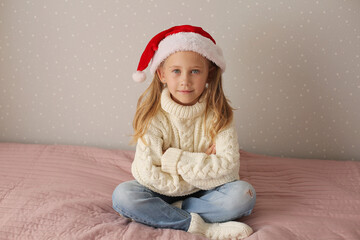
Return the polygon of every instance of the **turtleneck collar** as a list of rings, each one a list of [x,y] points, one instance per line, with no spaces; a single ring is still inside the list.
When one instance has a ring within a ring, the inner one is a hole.
[[[184,106],[175,102],[171,97],[168,88],[164,88],[162,92],[161,97],[161,106],[164,111],[179,118],[188,119],[195,118],[201,115],[204,111],[206,107],[206,103],[203,98],[199,99],[202,100],[191,106]]]

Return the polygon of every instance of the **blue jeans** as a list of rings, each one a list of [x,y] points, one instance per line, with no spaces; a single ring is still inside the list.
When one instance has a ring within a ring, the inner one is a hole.
[[[157,228],[169,228],[187,231],[191,221],[191,217],[190,213],[198,213],[203,219],[203,220],[210,223],[230,221],[250,214],[255,204],[256,198],[256,194],[254,188],[248,183],[244,181],[236,181],[225,184],[210,190],[202,190],[188,196],[176,197],[165,196],[155,192],[143,186],[134,180],[119,184],[114,191],[112,198],[114,210],[124,216],[132,219],[138,222]],[[173,203],[180,200],[183,200],[181,209],[171,205]]]

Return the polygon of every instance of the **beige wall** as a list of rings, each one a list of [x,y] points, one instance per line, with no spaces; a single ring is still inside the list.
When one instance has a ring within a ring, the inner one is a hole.
[[[235,116],[241,148],[253,152],[279,156],[360,160],[360,0],[298,0],[246,1],[224,0],[172,1],[164,0],[142,1],[108,0],[63,0],[49,1],[27,0],[0,0],[0,141],[58,144],[76,144],[109,148],[134,149],[128,145],[132,131],[131,124],[138,96],[149,83],[137,84],[132,81],[131,75],[136,69],[139,58],[147,42],[157,33],[173,25],[188,24],[198,25],[210,32],[223,49],[228,65],[224,78],[226,94],[237,109]]]

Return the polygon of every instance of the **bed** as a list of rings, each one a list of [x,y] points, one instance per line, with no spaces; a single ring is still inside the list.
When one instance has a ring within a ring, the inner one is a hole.
[[[0,239],[148,239],[189,239],[198,240],[206,238],[181,231],[166,229],[157,229],[136,223],[120,216],[112,209],[111,197],[113,189],[121,182],[133,179],[129,169],[134,155],[134,151],[113,150],[90,147],[76,146],[7,143],[0,143]],[[251,183],[257,191],[257,202],[252,215],[240,220],[252,226],[255,232],[247,240],[265,240],[320,239],[333,240],[337,239],[360,240],[360,161],[341,161],[281,158],[258,155],[241,150],[241,178]]]

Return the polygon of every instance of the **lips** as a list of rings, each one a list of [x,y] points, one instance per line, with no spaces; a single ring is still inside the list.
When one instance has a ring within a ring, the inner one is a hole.
[[[179,93],[187,94],[193,92],[192,90],[178,90]]]

